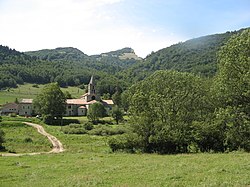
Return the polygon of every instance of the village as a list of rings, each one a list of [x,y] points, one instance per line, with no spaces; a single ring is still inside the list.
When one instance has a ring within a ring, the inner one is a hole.
[[[97,102],[101,102],[107,110],[111,110],[114,105],[114,104],[113,100],[102,100],[96,91],[96,84],[94,78],[94,76],[91,76],[88,86],[88,91],[79,98],[75,99],[67,99],[66,102],[66,110],[64,116],[86,116],[90,105],[91,105]],[[0,111],[0,115],[4,115],[15,114],[21,116],[25,116],[27,117],[39,115],[36,112],[35,108],[33,105],[33,99],[23,98],[20,102],[16,103],[15,102],[11,103],[7,103],[3,105],[1,110]]]

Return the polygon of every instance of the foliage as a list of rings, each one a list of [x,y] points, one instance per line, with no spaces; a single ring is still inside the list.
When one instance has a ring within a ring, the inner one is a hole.
[[[139,136],[135,133],[127,133],[122,135],[113,137],[109,139],[108,143],[110,147],[113,152],[121,150],[124,151],[124,150],[128,152],[133,153],[137,151],[137,150],[141,148],[141,145],[142,141]]]
[[[235,32],[229,32],[221,34],[210,35],[185,41],[160,50],[156,52],[153,52],[146,57],[143,62],[135,64],[129,68],[118,73],[119,76],[126,81],[135,83],[139,81],[144,79],[158,70],[174,70],[184,72],[188,72],[207,77],[212,77],[216,74],[217,70],[217,53],[220,49],[229,39],[232,36],[236,33],[240,33],[244,30],[240,30]]]
[[[102,103],[98,102],[95,103],[89,106],[88,112],[87,115],[88,119],[95,124],[98,122],[99,118],[105,117],[106,116],[106,112],[105,108]]]
[[[52,124],[52,121],[56,118],[62,118],[63,114],[65,113],[66,107],[66,101],[64,93],[60,90],[60,88],[57,83],[50,83],[44,87],[42,91],[35,99],[33,103],[35,108],[37,109],[39,114],[42,114],[43,117],[45,122],[49,124]]]
[[[129,131],[128,130],[127,128],[123,126],[119,126],[114,128],[110,126],[104,125],[99,125],[97,126],[93,129],[88,132],[88,134],[93,135],[104,136],[108,136],[120,134],[123,134]]]
[[[120,91],[116,91],[112,96],[112,100],[114,101],[114,104],[120,107],[121,105],[121,95]]]
[[[250,29],[246,29],[241,33],[237,34],[230,39],[225,46],[222,47],[219,53],[219,72],[214,82],[213,90],[215,94],[215,98],[217,106],[216,120],[217,118],[220,120],[220,124],[226,126],[225,137],[225,148],[231,151],[233,150],[242,149],[249,151],[250,149],[249,135],[250,131],[250,102],[249,104],[250,96]]]
[[[192,141],[192,121],[201,121],[206,114],[212,110],[207,98],[206,85],[202,79],[191,74],[172,71],[158,71],[148,78],[131,88],[130,107],[130,113],[132,114],[133,132],[137,134],[143,140],[141,149],[145,152],[174,153],[177,152],[188,152],[188,147]]]
[[[5,141],[5,134],[3,130],[1,128],[0,130],[0,150],[5,149],[5,146],[4,148],[3,144]]]
[[[66,134],[86,134],[87,132],[87,131],[84,127],[83,125],[79,124],[70,124],[66,126],[64,126],[62,127],[62,131]]]
[[[117,106],[114,106],[111,111],[111,115],[114,120],[115,120],[118,125],[120,120],[121,122],[123,119],[123,115],[124,115],[122,110]]]

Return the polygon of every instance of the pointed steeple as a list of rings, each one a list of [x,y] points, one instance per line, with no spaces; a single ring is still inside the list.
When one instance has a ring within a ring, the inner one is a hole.
[[[92,84],[93,86],[94,82],[94,78],[92,74],[89,84]]]
[[[92,74],[90,81],[88,85],[88,94],[96,94],[95,88],[95,84],[93,75]]]

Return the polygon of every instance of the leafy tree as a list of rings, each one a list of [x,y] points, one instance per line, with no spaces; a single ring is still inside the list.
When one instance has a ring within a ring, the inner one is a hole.
[[[154,152],[167,153],[184,152],[188,152],[188,147],[192,142],[192,123],[195,121],[202,121],[206,114],[212,110],[206,96],[207,96],[207,92],[206,85],[202,79],[191,74],[172,71],[159,71],[130,89],[130,108],[129,110],[132,116],[133,126],[133,132],[142,138],[142,150],[146,152]]]
[[[250,96],[250,28],[241,33],[236,35],[231,38],[225,46],[223,46],[219,53],[219,72],[217,78],[215,82],[216,89],[220,99],[224,104],[222,106],[235,106],[242,109],[250,118],[250,102],[249,104]]]
[[[112,99],[117,106],[121,106],[121,93],[118,91],[117,91],[112,95]]]
[[[87,118],[95,124],[97,124],[97,123],[100,117],[101,118],[106,116],[106,112],[105,108],[102,103],[98,102],[95,103],[89,106],[88,112],[87,114]]]
[[[52,124],[52,120],[56,118],[62,118],[63,114],[65,113],[66,107],[66,101],[64,93],[60,90],[60,88],[57,83],[50,83],[45,86],[41,92],[34,100],[34,106],[43,117],[46,122],[50,124],[51,122]]]
[[[226,125],[225,136],[225,149],[236,150],[242,148],[250,152],[250,143],[249,139],[250,133],[250,69],[250,29],[246,29],[241,33],[237,34],[230,39],[225,46],[222,47],[220,51],[218,56],[219,64],[219,72],[214,82],[214,87],[215,99],[217,99],[217,107],[216,118],[219,119],[221,125]]]
[[[112,108],[111,115],[116,122],[118,125],[119,123],[119,121],[123,120],[123,113],[121,109],[117,106],[115,106]]]
[[[121,105],[126,112],[128,111],[129,107],[129,94],[128,90],[124,90],[126,91],[122,92],[121,97]]]

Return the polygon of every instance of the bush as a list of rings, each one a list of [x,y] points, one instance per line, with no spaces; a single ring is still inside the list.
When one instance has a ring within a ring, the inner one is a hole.
[[[124,134],[124,133],[128,132],[128,129],[124,127],[120,126],[122,127],[119,127],[113,128],[109,126],[99,125],[98,126],[90,131],[89,132],[90,135],[106,136],[116,135],[120,134]]]
[[[27,143],[32,143],[33,142],[32,138],[28,137],[24,139],[24,142]]]
[[[49,124],[47,125],[52,125],[54,120],[52,116],[50,115],[44,115],[43,118],[44,123]]]
[[[94,126],[93,125],[92,123],[88,122],[84,124],[83,125],[84,129],[87,130],[92,130]]]
[[[137,150],[140,150],[142,146],[142,142],[140,138],[139,138],[137,134],[133,133],[129,133],[125,134],[110,138],[108,142],[109,145],[113,152],[120,150],[133,153]]]
[[[32,84],[32,87],[37,88],[39,88],[39,85],[38,84],[34,84],[33,86]]]
[[[66,134],[86,134],[87,132],[84,127],[83,125],[77,124],[70,124],[70,125],[62,127],[62,131]]]
[[[48,115],[44,116],[43,115],[43,120],[46,124],[56,126],[66,126],[73,123],[78,124],[80,124],[80,121],[76,119],[54,119]]]
[[[3,132],[0,128],[0,150],[3,150],[4,148],[4,146],[2,145],[5,141],[4,137],[5,135],[4,130]]]

